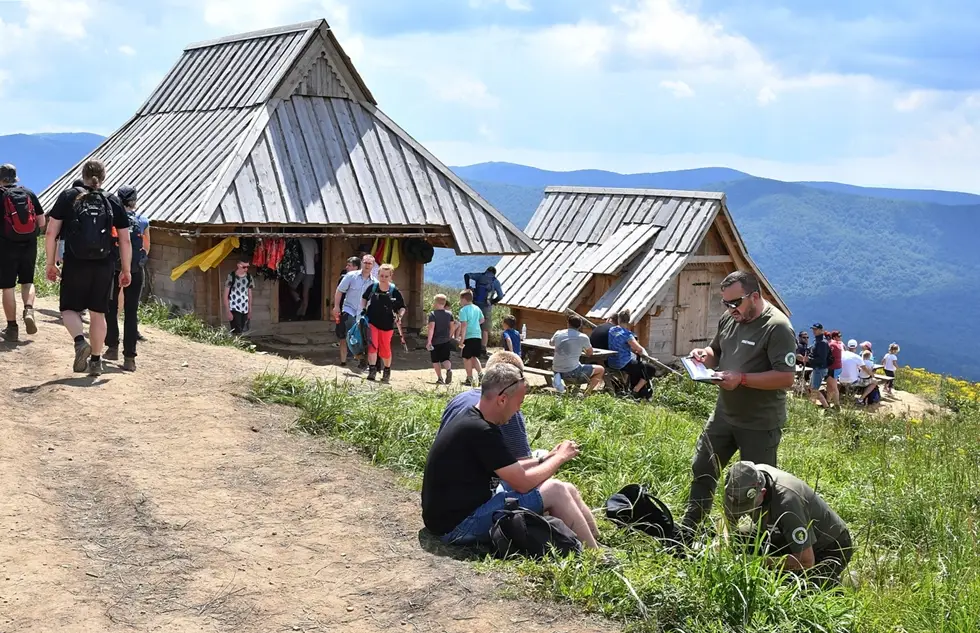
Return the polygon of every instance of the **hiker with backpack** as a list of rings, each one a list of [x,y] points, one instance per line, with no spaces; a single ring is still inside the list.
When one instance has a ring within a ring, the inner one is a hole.
[[[379,357],[384,365],[382,382],[389,383],[392,358],[391,342],[396,326],[401,332],[401,321],[406,311],[405,301],[399,289],[391,281],[394,270],[392,264],[383,264],[378,271],[378,281],[367,287],[362,296],[361,312],[366,315],[369,326],[368,362],[369,370],[368,380],[372,381],[376,379],[377,369],[376,363]]]
[[[106,336],[106,318],[111,294],[115,292],[114,280],[118,278],[118,286],[124,288],[131,284],[132,245],[129,236],[129,217],[119,204],[110,200],[102,188],[107,175],[102,161],[91,159],[82,165],[83,186],[70,188],[61,193],[49,214],[49,226],[46,233],[47,278],[54,283],[60,277],[60,308],[63,323],[74,340],[74,372],[88,371],[90,376],[100,376],[103,370],[101,356]],[[112,228],[118,233],[120,269],[116,277],[112,245]],[[66,242],[61,271],[56,265],[57,241],[60,236]],[[81,313],[89,310],[90,339],[86,341]]]
[[[597,548],[598,530],[591,512],[574,485],[553,479],[559,468],[579,455],[579,447],[574,441],[565,440],[536,464],[526,467],[516,459],[505,443],[500,430],[520,409],[527,391],[527,383],[521,370],[509,363],[502,362],[486,368],[478,403],[461,411],[437,434],[426,459],[421,495],[422,517],[426,528],[446,544],[465,545],[490,542],[495,512],[504,510],[508,498],[515,498],[519,506],[540,515],[546,512],[559,519],[572,530],[586,548]],[[491,489],[495,475],[505,484],[505,489]]]
[[[138,312],[144,277],[144,263],[148,254],[149,240],[149,221],[136,212],[138,204],[138,192],[133,186],[122,186],[110,199],[120,204],[125,210],[130,223],[129,235],[132,253],[131,268],[131,283],[117,292],[121,267],[120,253],[118,241],[118,230],[112,230],[115,236],[114,253],[115,268],[112,292],[106,317],[107,326],[105,360],[118,361],[120,336],[118,321],[119,306],[122,302],[124,314],[123,343],[123,370],[131,372],[136,370],[136,348],[139,335],[138,328]]]
[[[0,287],[4,313],[7,321],[6,326],[0,333],[0,339],[9,342],[17,342],[19,338],[19,328],[16,318],[17,307],[16,302],[15,287],[19,282],[24,306],[22,315],[28,335],[34,335],[37,331],[33,307],[35,296],[34,280],[37,248],[37,237],[45,225],[44,212],[34,192],[18,184],[15,166],[10,164],[0,165],[0,212],[2,216],[0,230]]]
[[[489,334],[492,323],[492,308],[503,299],[504,293],[501,285],[496,276],[496,270],[495,266],[489,266],[483,274],[477,272],[464,274],[464,289],[471,289],[473,293],[473,302],[481,311],[484,319],[481,323],[481,347],[480,356],[485,359],[488,355],[487,350]]]

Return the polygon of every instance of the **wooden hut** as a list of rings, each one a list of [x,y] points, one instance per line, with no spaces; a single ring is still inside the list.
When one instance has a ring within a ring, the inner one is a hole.
[[[723,193],[630,189],[550,187],[525,231],[543,250],[524,257],[503,257],[496,269],[506,294],[502,304],[508,306],[520,323],[526,324],[529,337],[547,337],[566,326],[566,310],[573,310],[596,323],[624,309],[630,309],[632,324],[641,344],[657,359],[667,362],[689,353],[692,348],[709,343],[724,309],[720,299],[720,282],[735,269],[751,270],[760,277],[764,297],[789,316],[788,308],[750,257],[730,214]]]
[[[108,170],[107,191],[128,183],[140,190],[141,212],[151,220],[152,246],[148,264],[148,280],[154,295],[216,323],[223,321],[223,282],[234,266],[234,256],[204,273],[195,268],[172,281],[171,270],[233,235],[253,241],[312,237],[320,244],[320,261],[306,319],[289,323],[292,299],[285,283],[269,276],[256,276],[252,332],[282,333],[329,327],[334,288],[347,258],[379,238],[398,239],[400,261],[394,277],[409,303],[408,328],[423,328],[423,262],[405,250],[406,240],[423,240],[433,247],[448,247],[463,255],[534,253],[538,246],[383,113],[323,19],[190,45],[135,115],[85,158],[103,159]],[[79,176],[81,161],[53,184],[40,196],[46,209]]]

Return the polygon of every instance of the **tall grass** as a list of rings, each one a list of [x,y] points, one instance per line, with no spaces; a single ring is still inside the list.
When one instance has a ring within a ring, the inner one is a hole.
[[[624,533],[601,520],[602,540],[621,551],[622,572],[633,592],[614,571],[595,567],[589,558],[561,560],[485,561],[484,565],[512,567],[534,593],[572,602],[627,623],[629,630],[713,632],[772,631],[863,632],[920,631],[968,633],[980,630],[980,551],[977,532],[980,513],[980,416],[962,412],[916,420],[847,410],[828,417],[801,400],[793,400],[780,454],[780,466],[813,484],[849,525],[857,547],[850,569],[855,571],[860,583],[830,592],[811,592],[764,566],[760,560],[723,547],[706,548],[692,560],[675,559],[646,537]],[[577,439],[583,451],[560,471],[559,477],[578,485],[590,507],[598,507],[625,483],[646,482],[680,515],[690,481],[690,461],[694,442],[713,403],[714,388],[666,378],[658,384],[655,406],[640,406],[601,394],[584,399],[546,395],[528,396],[524,408],[534,448],[552,446],[565,437]],[[338,383],[310,382],[276,373],[257,376],[251,390],[253,399],[299,407],[299,426],[307,432],[329,434],[357,446],[376,464],[396,469],[416,488],[447,397],[431,393],[365,392]]]

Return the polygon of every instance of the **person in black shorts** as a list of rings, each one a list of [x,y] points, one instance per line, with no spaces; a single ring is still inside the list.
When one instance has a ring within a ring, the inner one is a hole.
[[[433,304],[433,311],[428,314],[428,327],[427,348],[430,352],[430,360],[436,373],[437,379],[436,384],[451,384],[452,379],[451,356],[455,332],[456,323],[451,310],[448,306],[448,298],[443,294],[439,294],[434,297]],[[443,369],[447,374],[443,380]]]
[[[55,263],[58,236],[65,240],[63,267],[60,273],[60,307],[63,323],[73,338],[75,352],[73,368],[76,373],[88,371],[91,376],[102,375],[102,352],[107,330],[105,315],[109,306],[110,294],[119,290],[113,285],[114,267],[112,244],[112,228],[117,229],[120,265],[118,286],[126,289],[131,283],[132,246],[129,236],[129,219],[124,209],[101,190],[106,177],[105,165],[99,160],[87,160],[82,167],[83,187],[68,189],[61,193],[49,214],[50,226],[46,233],[47,279],[57,281],[59,272]],[[85,339],[81,311],[89,310],[90,328],[90,342]]]
[[[19,282],[24,305],[23,318],[28,334],[33,335],[37,330],[33,307],[35,296],[34,281],[37,245],[37,237],[44,228],[45,218],[41,205],[33,191],[17,184],[16,166],[5,164],[0,167],[0,286],[4,311],[7,323],[5,328],[0,331],[0,339],[9,342],[19,341],[19,328],[16,318],[16,300],[15,287]]]

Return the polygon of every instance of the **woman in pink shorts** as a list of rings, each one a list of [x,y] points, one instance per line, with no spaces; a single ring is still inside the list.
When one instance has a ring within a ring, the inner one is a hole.
[[[395,269],[389,264],[385,264],[380,267],[378,274],[378,282],[367,287],[362,297],[362,313],[366,314],[370,329],[370,341],[368,347],[368,361],[369,371],[368,380],[375,381],[377,372],[376,362],[379,356],[384,364],[382,382],[389,382],[392,357],[391,342],[396,324],[400,322],[406,310],[404,298],[396,286],[391,281]]]

